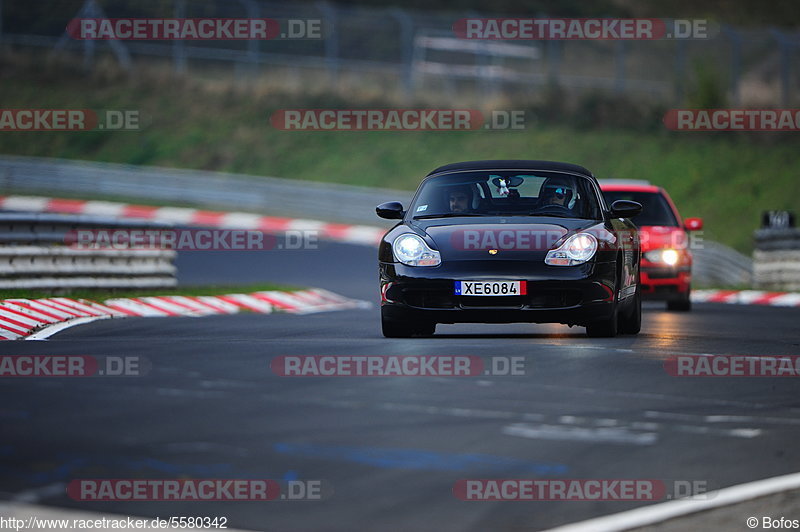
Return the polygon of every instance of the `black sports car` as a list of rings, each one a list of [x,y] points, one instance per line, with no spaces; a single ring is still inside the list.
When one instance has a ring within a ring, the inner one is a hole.
[[[614,336],[619,333],[638,334],[641,324],[641,304],[639,286],[640,245],[636,226],[628,219],[642,212],[640,203],[619,200],[607,207],[595,177],[583,167],[565,163],[525,160],[492,160],[451,164],[435,169],[422,181],[407,211],[398,201],[381,204],[376,210],[382,218],[402,220],[383,237],[379,249],[382,330],[385,337],[403,337],[434,334],[437,323],[476,323],[546,322],[585,326],[589,336]]]

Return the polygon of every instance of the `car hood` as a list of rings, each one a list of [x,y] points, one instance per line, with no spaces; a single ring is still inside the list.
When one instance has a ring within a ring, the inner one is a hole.
[[[586,229],[602,223],[594,220],[546,217],[531,217],[522,219],[518,217],[466,217],[445,219],[415,220],[411,224],[428,235],[436,248],[440,251],[442,260],[486,260],[491,256],[501,260],[542,260],[555,243],[566,235]]]
[[[681,227],[667,226],[639,226],[639,232],[642,252],[646,252],[651,250],[665,248],[686,249],[688,241],[686,232]]]

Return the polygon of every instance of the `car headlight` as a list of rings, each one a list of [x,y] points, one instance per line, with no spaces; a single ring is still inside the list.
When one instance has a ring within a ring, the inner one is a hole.
[[[438,266],[441,262],[440,253],[430,248],[422,238],[415,234],[407,233],[401,235],[394,240],[392,247],[394,256],[396,260],[406,265],[413,266]]]
[[[643,254],[648,261],[656,263],[662,263],[672,267],[680,261],[680,255],[677,250],[669,248],[652,250]]]
[[[566,239],[558,248],[548,251],[544,262],[549,265],[566,266],[578,265],[586,262],[594,256],[598,247],[598,243],[596,237],[588,233],[578,233]]]

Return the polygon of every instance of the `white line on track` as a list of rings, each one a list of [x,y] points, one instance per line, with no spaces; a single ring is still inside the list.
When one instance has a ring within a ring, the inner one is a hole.
[[[502,428],[502,434],[533,439],[567,441],[589,441],[599,443],[642,445],[654,445],[658,439],[658,435],[653,432],[632,432],[622,427],[585,427],[539,424],[515,423]]]
[[[781,492],[800,488],[800,472],[791,474],[750,482],[706,493],[703,499],[680,499],[643,507],[628,511],[570,524],[551,529],[546,532],[593,532],[600,530],[607,532],[623,531],[651,525],[679,517],[735,504]]]
[[[651,445],[657,442],[659,432],[674,431],[692,434],[750,439],[763,435],[763,430],[750,427],[723,428],[683,424],[675,425],[604,418],[598,420],[588,417],[574,418],[573,423],[563,423],[557,418],[543,413],[480,409],[461,407],[446,407],[431,405],[404,403],[367,403],[362,401],[327,398],[311,399],[291,399],[292,404],[318,405],[333,408],[382,410],[400,412],[482,419],[509,420],[516,422],[502,427],[501,431],[504,435],[534,439],[570,441],[594,441],[598,443],[606,443],[640,445]],[[574,420],[580,420],[585,426],[581,427],[574,424]]]
[[[84,317],[78,318],[48,326],[28,336],[24,337],[24,340],[46,340],[51,336],[64,330],[76,326],[92,322],[98,320],[111,318],[113,316],[96,316],[94,317]]]

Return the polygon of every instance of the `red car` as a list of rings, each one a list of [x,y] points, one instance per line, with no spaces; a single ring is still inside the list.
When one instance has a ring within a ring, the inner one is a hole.
[[[599,183],[608,205],[618,200],[630,200],[642,204],[644,210],[632,221],[638,226],[641,241],[642,257],[640,272],[640,287],[643,298],[667,301],[667,310],[688,311],[692,308],[690,299],[692,258],[690,250],[688,232],[702,229],[703,223],[701,218],[688,218],[682,221],[680,214],[666,191],[662,188],[643,181],[606,180]]]

